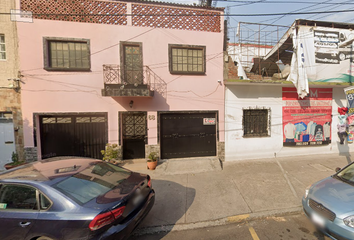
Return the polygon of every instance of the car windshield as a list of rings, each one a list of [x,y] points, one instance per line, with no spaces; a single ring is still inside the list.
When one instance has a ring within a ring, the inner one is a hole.
[[[352,164],[350,165],[337,174],[338,177],[344,181],[352,183],[354,183],[354,165]]]
[[[104,162],[97,162],[97,163],[88,168],[61,181],[55,184],[53,187],[72,199],[78,203],[82,205],[99,196],[106,193],[117,186],[121,182],[130,176],[131,172],[117,166]]]

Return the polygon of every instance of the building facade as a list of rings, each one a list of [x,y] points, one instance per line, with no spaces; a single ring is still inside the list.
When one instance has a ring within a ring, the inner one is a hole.
[[[27,123],[24,127],[24,144],[27,152],[35,152],[35,159],[69,155],[102,158],[101,152],[107,143],[118,144],[120,159],[146,158],[150,152],[157,152],[162,159],[210,156],[218,156],[222,159],[224,155],[224,121],[223,48],[223,9],[174,4],[121,1],[36,1],[22,0],[17,2],[20,10],[33,12],[33,23],[18,22],[18,26],[22,81],[23,81],[22,98],[23,119]]]
[[[20,160],[24,160],[23,149],[23,127],[21,111],[20,84],[18,50],[18,40],[17,36],[16,23],[10,20],[10,15],[1,15],[0,18],[0,100],[0,163],[0,169],[3,169],[4,164],[11,162],[14,153]],[[10,13],[10,10],[15,8],[15,2],[10,0],[3,0],[0,6],[0,12],[5,12]]]
[[[290,73],[286,79],[260,77],[256,80],[229,79],[226,83],[225,102],[225,150],[226,161],[292,156],[301,155],[335,153],[342,155],[350,156],[350,152],[354,151],[354,145],[352,139],[348,138],[347,133],[353,133],[354,127],[350,119],[353,112],[347,111],[348,103],[345,90],[352,85],[353,71],[353,61],[352,46],[354,37],[352,25],[344,23],[334,23],[304,20],[296,20],[293,25],[274,48],[263,58],[259,62],[259,67],[270,73],[278,74],[278,70],[268,63],[274,63],[280,60],[285,64],[289,64],[291,69]],[[339,126],[347,124],[346,133],[342,133]]]

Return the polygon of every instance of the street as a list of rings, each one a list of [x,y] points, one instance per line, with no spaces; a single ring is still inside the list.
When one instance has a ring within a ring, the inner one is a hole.
[[[279,217],[269,217],[262,219],[237,224],[237,223],[214,227],[204,228],[182,231],[173,231],[168,233],[164,232],[150,235],[133,236],[128,240],[181,240],[179,239],[188,240],[232,240],[236,239],[249,240],[286,240],[290,239],[299,240],[297,239],[306,240],[328,240],[331,238],[324,237],[322,233],[317,232],[314,227],[304,214],[299,214],[295,215],[291,215]]]

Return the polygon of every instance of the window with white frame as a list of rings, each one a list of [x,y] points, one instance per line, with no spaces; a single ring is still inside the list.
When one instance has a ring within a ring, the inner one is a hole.
[[[5,36],[4,34],[0,34],[0,60],[6,60],[6,53],[5,40]]]

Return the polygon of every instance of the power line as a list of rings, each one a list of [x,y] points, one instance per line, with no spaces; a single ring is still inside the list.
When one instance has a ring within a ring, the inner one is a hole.
[[[268,25],[267,25],[261,29],[259,30],[261,31],[268,27],[269,26],[271,26],[273,24],[286,16],[291,15],[295,13],[299,13],[297,12],[299,11],[310,8],[317,6],[315,3],[314,5],[312,5],[308,7],[301,8],[288,13],[288,14],[283,15],[274,19],[270,19],[275,21],[270,22],[272,23]],[[327,0],[322,3],[319,4],[323,4],[333,1],[331,0]],[[265,37],[273,33],[271,32],[267,34],[266,33]],[[277,30],[272,31],[274,32],[279,32],[279,31],[278,27]],[[320,9],[325,7],[319,7],[321,8],[317,8],[314,10]],[[257,33],[254,33],[251,37],[255,35]],[[268,21],[270,20],[265,20]]]
[[[331,15],[332,15],[334,14],[329,14],[327,15],[313,19],[316,20],[320,19],[326,17],[327,17]],[[341,3],[347,3],[353,1],[351,0],[347,1]],[[334,8],[328,9],[331,10],[335,8],[338,8],[336,7],[332,7]],[[349,9],[352,10],[354,9],[354,8]],[[314,17],[313,15],[312,17]]]

